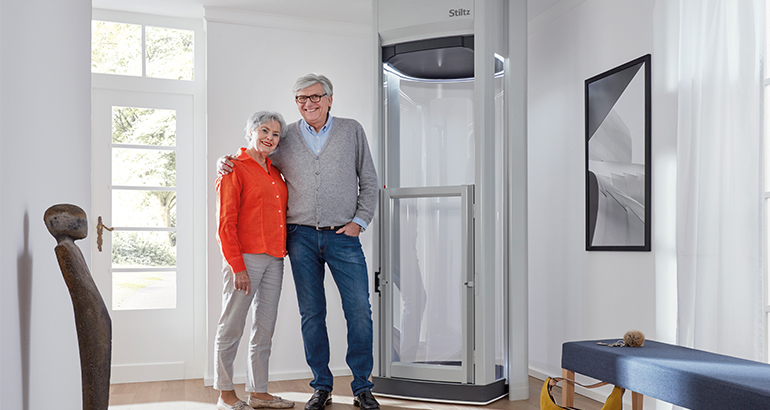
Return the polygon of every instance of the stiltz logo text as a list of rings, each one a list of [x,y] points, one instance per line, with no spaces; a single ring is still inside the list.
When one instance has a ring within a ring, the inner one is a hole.
[[[452,17],[467,16],[471,15],[471,11],[467,9],[461,8],[459,9],[450,9],[449,11],[449,15],[450,19]]]

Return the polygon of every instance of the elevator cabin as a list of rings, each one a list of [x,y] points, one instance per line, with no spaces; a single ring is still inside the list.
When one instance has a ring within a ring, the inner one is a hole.
[[[378,125],[381,181],[379,253],[380,268],[377,274],[375,307],[379,348],[373,378],[376,394],[441,401],[486,404],[510,393],[510,398],[526,398],[526,189],[525,86],[526,30],[509,30],[511,16],[526,27],[525,0],[428,1],[400,0],[374,1],[378,46],[379,108],[375,116]],[[517,64],[511,64],[510,54],[517,54]],[[511,42],[514,35],[522,36],[522,42]]]

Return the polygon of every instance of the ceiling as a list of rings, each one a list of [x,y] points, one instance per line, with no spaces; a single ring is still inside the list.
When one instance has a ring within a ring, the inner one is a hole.
[[[372,20],[372,0],[327,0],[323,1],[313,0],[129,0],[91,0],[94,8],[197,19],[203,17],[205,7],[213,7],[248,11],[262,13],[350,23],[371,24]],[[528,21],[541,14],[563,0],[527,0],[528,10]]]

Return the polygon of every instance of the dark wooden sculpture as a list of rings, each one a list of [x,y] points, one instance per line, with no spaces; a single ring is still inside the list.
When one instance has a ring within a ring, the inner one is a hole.
[[[80,249],[73,241],[87,237],[87,215],[80,207],[68,204],[61,204],[50,207],[44,214],[44,220],[47,228],[58,242],[55,251],[62,273],[72,299],[80,354],[83,401],[83,410],[108,410],[111,361],[111,341],[112,331],[109,313],[94,281]]]

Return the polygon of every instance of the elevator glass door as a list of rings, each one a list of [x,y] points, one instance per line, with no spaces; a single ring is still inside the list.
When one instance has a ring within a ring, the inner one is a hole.
[[[473,265],[473,188],[475,167],[474,136],[473,81],[428,81],[405,78],[386,71],[386,173],[386,187],[383,191],[381,202],[383,213],[383,238],[381,318],[381,357],[386,377],[464,383],[473,383]]]

